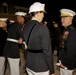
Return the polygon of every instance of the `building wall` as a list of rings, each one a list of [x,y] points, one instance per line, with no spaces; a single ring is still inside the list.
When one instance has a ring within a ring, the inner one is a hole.
[[[18,6],[13,5],[12,3],[7,0],[0,0],[0,18],[4,18],[3,17],[13,20],[15,20],[15,16],[14,13],[18,11],[23,11],[27,13],[28,12],[28,8],[24,7]],[[6,7],[7,4],[7,13],[4,13],[3,8],[3,3]],[[27,20],[30,20],[30,16],[28,14],[26,17]]]

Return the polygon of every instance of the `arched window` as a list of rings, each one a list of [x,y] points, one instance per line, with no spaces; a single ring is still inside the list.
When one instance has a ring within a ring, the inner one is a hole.
[[[8,12],[8,7],[7,3],[4,2],[2,5],[3,11],[3,13],[7,14]]]

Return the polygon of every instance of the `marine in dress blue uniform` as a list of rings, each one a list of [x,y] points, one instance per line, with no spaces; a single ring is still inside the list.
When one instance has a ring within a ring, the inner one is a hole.
[[[60,51],[58,61],[61,63],[56,65],[59,65],[61,67],[60,70],[60,75],[72,75],[73,71],[76,67],[76,30],[73,24],[72,23],[73,18],[76,14],[75,12],[69,9],[62,9],[60,10],[61,14],[61,18],[62,26],[66,27],[65,28],[63,34],[62,41],[60,47],[61,45],[61,50]]]
[[[25,12],[17,12],[14,14],[18,17],[17,18],[16,20],[9,29],[7,37],[6,45],[5,46],[3,54],[6,58],[7,57],[10,67],[10,71],[11,75],[20,75],[19,68],[20,54],[20,52],[19,49],[20,51],[19,46],[19,41],[23,39],[20,38],[22,37],[22,33],[21,28],[22,30],[22,24],[19,23],[18,20],[20,21],[20,17],[23,16],[27,15],[26,14]]]

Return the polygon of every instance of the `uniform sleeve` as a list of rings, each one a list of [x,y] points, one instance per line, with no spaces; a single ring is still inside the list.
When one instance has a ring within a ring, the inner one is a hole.
[[[22,35],[22,39],[23,43],[21,44],[23,44],[22,49],[23,47],[23,50],[27,49],[27,45],[24,38],[24,29],[23,27]]]
[[[54,72],[54,65],[52,52],[51,43],[49,31],[47,27],[45,26],[43,26],[41,30],[41,40],[43,52],[47,63],[51,72],[52,75]]]
[[[68,65],[71,61],[71,64],[74,64],[72,65],[76,64],[75,60],[76,62],[76,31],[74,30],[72,30],[69,35],[68,37],[67,44],[67,58],[65,59],[68,59],[67,62]]]
[[[21,32],[22,26],[18,26],[18,34],[21,39],[22,37],[22,30]]]

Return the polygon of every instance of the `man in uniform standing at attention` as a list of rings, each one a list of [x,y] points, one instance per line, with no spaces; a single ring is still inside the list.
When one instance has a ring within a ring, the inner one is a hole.
[[[63,26],[65,27],[62,39],[60,52],[59,53],[59,58],[58,59],[59,63],[56,64],[59,66],[60,66],[60,75],[72,75],[73,71],[76,67],[76,30],[73,25],[72,22],[73,18],[76,14],[75,12],[69,9],[61,9],[60,11],[61,15],[61,19],[62,25]]]
[[[17,12],[16,14],[15,12],[16,18],[16,20],[9,29],[8,32],[7,39],[4,50],[3,54],[6,58],[7,57],[10,67],[10,75],[20,75],[19,67],[20,57],[20,53],[19,44],[23,43],[22,42],[22,38],[21,40],[22,34],[22,30],[21,32],[22,26],[23,25],[19,22],[24,19],[23,18],[22,16],[25,16],[27,14],[24,12]]]
[[[44,11],[45,4],[43,4],[39,2],[36,2],[32,4],[29,9],[29,15],[30,13],[32,17],[31,21],[28,22],[25,26],[23,32],[24,39],[27,44],[27,48],[26,59],[26,68],[28,75],[49,75],[50,72],[52,74],[50,75],[54,75],[54,69],[53,58],[51,46],[51,43],[49,31],[47,27],[48,26],[46,26],[41,23],[44,17],[44,15],[45,9]]]

